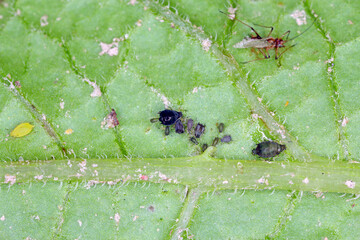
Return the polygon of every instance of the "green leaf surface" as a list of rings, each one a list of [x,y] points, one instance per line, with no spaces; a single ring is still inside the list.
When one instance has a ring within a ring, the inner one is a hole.
[[[356,1],[333,0],[329,1],[228,1],[184,0],[163,2],[127,0],[84,1],[9,0],[0,2],[0,212],[0,239],[292,239],[359,239],[359,221],[360,157],[359,58],[360,4]],[[275,60],[275,49],[269,49],[270,59],[251,61],[264,56],[254,49],[239,49],[232,46],[253,33],[250,28],[218,12],[235,11],[237,18],[253,26],[260,35],[265,37],[270,29],[259,26],[274,26],[271,37],[280,37],[290,29],[290,38],[301,35],[285,43],[286,48],[279,48],[280,59]],[[205,132],[198,140],[198,146],[188,139],[195,133],[176,134],[172,125],[168,137],[162,124],[149,122],[166,108],[182,111],[184,124],[190,118],[207,126]],[[268,139],[287,145],[286,151],[267,161],[251,154],[257,144]],[[19,138],[10,136],[11,131],[24,122],[35,126],[30,133]],[[202,150],[203,144],[211,145],[214,138],[231,135],[232,141]],[[112,128],[108,120],[113,108],[120,124]],[[225,132],[218,133],[218,123],[225,123]],[[302,24],[299,14],[306,15],[306,24]]]

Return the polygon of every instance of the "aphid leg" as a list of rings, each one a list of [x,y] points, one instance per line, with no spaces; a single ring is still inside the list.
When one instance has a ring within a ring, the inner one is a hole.
[[[268,33],[267,37],[271,37],[270,36],[274,28],[271,26],[265,26],[253,23],[254,25],[266,28],[270,28],[270,32]]]
[[[219,11],[219,12],[224,14],[229,17],[231,19],[237,20],[238,21],[248,27],[256,34],[256,38],[258,39],[262,39],[262,37],[258,34],[254,28],[242,21],[236,18],[231,18],[230,17],[227,13],[223,12],[220,10]]]
[[[267,57],[265,58],[259,58],[252,60],[244,62],[240,62],[238,63],[244,64],[248,63],[259,60],[263,60],[268,59]]]
[[[283,38],[286,34],[286,38],[285,41],[287,41],[290,33],[290,30],[286,31],[280,38]]]
[[[261,52],[259,53],[262,53],[264,57],[264,59],[266,59],[270,58],[270,54],[269,56],[268,51],[269,50],[265,49],[265,53],[261,50],[263,49],[257,49]]]
[[[287,48],[281,53],[280,52],[279,57],[278,55],[276,59],[280,58],[285,52],[296,45],[295,43],[294,45],[292,45]],[[276,48],[276,50],[277,50],[277,49]]]

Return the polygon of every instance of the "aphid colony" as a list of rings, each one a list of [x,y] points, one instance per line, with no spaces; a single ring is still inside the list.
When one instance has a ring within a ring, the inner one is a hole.
[[[153,123],[160,121],[161,124],[165,126],[165,135],[170,135],[170,126],[175,125],[175,133],[181,134],[185,132],[184,125],[181,118],[183,117],[182,112],[178,112],[173,110],[166,109],[159,112],[159,118],[154,118],[150,120]],[[194,123],[193,119],[187,119],[186,123],[187,133],[190,135],[194,134],[188,139],[193,143],[197,145],[199,144],[198,140],[205,131],[206,127],[205,124],[197,123],[194,129]],[[228,143],[232,140],[230,135],[227,135],[221,138],[216,137],[212,142],[212,146],[216,146],[220,141],[224,143]],[[219,133],[222,133],[224,130],[224,123],[219,123],[218,126]],[[203,144],[202,151],[206,150],[208,146],[207,144]]]
[[[178,112],[173,110],[166,109],[159,112],[159,118],[154,118],[150,120],[153,123],[160,121],[162,125],[166,126],[165,129],[165,135],[170,135],[170,126],[175,125],[175,133],[181,134],[185,132],[184,125],[181,118],[183,117],[182,112]],[[264,158],[270,158],[279,155],[282,151],[286,150],[286,146],[270,141],[265,141],[257,144],[256,148],[252,150],[252,154]],[[194,123],[193,119],[187,119],[186,126],[188,135],[194,134],[188,139],[193,143],[197,145],[199,144],[198,140],[205,131],[206,126],[198,122],[194,129]],[[228,143],[233,140],[230,135],[226,135],[221,138],[217,137],[214,138],[211,145],[216,146],[220,142],[224,143]],[[226,126],[222,123],[217,124],[218,132],[221,134],[224,130]],[[201,150],[204,151],[208,148],[208,144],[202,144]]]

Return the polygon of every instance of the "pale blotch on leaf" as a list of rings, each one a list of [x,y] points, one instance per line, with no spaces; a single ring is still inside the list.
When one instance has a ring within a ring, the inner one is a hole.
[[[204,40],[202,40],[202,44],[201,42],[203,50],[208,51],[209,51],[210,48],[212,44],[212,41],[208,38]]]
[[[345,185],[349,188],[350,188],[354,189],[356,184],[356,183],[350,180],[347,180],[345,183]]]
[[[46,15],[42,16],[40,19],[40,23],[41,27],[47,26],[48,24],[48,16]]]
[[[34,127],[35,126],[29,123],[20,123],[12,132],[11,130],[10,136],[15,137],[22,137],[27,135],[31,132]]]
[[[305,24],[307,24],[306,19],[306,14],[304,10],[298,11],[300,10],[295,10],[290,16],[294,19],[296,20],[297,25],[300,25],[298,26]]]

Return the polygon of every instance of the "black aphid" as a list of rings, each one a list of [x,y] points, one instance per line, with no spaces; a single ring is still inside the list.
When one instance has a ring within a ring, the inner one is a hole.
[[[224,130],[224,123],[220,123],[218,126],[219,133],[222,133]]]
[[[202,152],[204,152],[208,147],[208,145],[207,144],[203,144],[202,147]]]
[[[190,133],[193,127],[194,123],[192,119],[188,119],[187,122],[187,129],[188,133]]]
[[[228,135],[224,136],[221,140],[221,142],[227,143],[231,141],[232,139],[230,135]]]
[[[159,118],[159,122],[160,120],[161,124],[168,126],[173,125],[181,116],[182,118],[182,113],[180,112],[175,111],[166,109],[160,112],[159,113],[160,117]]]
[[[205,129],[205,125],[203,125],[199,123],[198,123],[195,128],[195,130],[194,134],[196,138],[198,138],[204,133]]]
[[[165,135],[169,135],[170,131],[170,127],[168,126],[166,126],[165,131]]]
[[[218,143],[220,139],[218,137],[214,138],[214,139],[212,143],[212,147],[213,145],[215,147]]]
[[[286,149],[286,146],[284,145],[279,144],[275,142],[267,141],[259,143],[255,149],[254,148],[252,152],[255,156],[255,154],[263,158],[268,158],[273,157],[280,154],[280,153]]]
[[[197,145],[199,144],[195,137],[192,137],[191,136],[190,141]]]
[[[184,133],[184,127],[182,121],[179,119],[178,119],[175,124],[175,129],[176,133],[180,133],[178,134]]]

